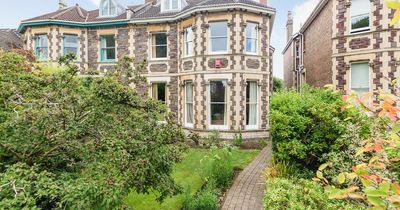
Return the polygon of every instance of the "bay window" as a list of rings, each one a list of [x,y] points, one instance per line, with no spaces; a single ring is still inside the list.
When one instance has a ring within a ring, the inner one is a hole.
[[[352,0],[351,3],[351,33],[353,33],[365,31],[369,31],[370,27],[370,18],[371,4],[370,0]]]
[[[247,82],[246,91],[246,128],[249,129],[257,129],[258,119],[258,85],[256,81],[249,81]]]
[[[74,53],[72,54],[77,55],[78,47],[78,39],[77,35],[71,35],[68,34],[64,35],[64,55],[66,55],[70,53]]]
[[[214,23],[210,23],[210,47],[211,53],[227,53],[228,37],[228,29],[227,22],[212,22]]]
[[[185,45],[184,50],[185,56],[192,56],[193,54],[194,49],[193,40],[193,32],[192,27],[187,27],[189,28],[184,29],[184,37]]]
[[[37,60],[42,61],[47,60],[48,58],[48,38],[46,34],[41,34],[43,35],[36,35],[35,40],[35,56]]]
[[[246,30],[246,53],[256,54],[257,53],[258,35],[258,24],[254,23],[247,23]]]
[[[115,39],[113,35],[111,36],[101,36],[100,39],[101,57],[101,62],[115,62],[116,54],[116,50]]]
[[[220,81],[210,81],[210,128],[213,129],[227,129],[227,82],[226,80],[222,80]]]
[[[186,127],[190,127],[193,128],[194,117],[193,112],[194,112],[193,99],[193,84],[191,81],[187,81],[186,83],[185,81],[185,117],[185,123]]]
[[[152,83],[152,98],[159,101],[163,103],[166,103],[166,92],[167,88],[166,87],[166,83],[160,82],[154,82],[156,83]]]
[[[366,61],[365,63],[353,63],[352,62],[350,72],[351,70],[350,79],[350,89],[361,95],[370,91],[370,74],[369,65]]]
[[[165,33],[156,33],[152,34],[152,58],[158,59],[159,58],[167,58],[167,34]]]

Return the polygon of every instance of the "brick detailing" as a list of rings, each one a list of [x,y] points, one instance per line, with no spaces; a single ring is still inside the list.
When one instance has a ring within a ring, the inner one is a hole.
[[[118,59],[122,59],[125,56],[129,56],[129,29],[127,28],[119,28],[118,31],[116,39],[117,45],[117,55]]]
[[[265,130],[266,129],[268,128],[268,122],[269,112],[268,114],[269,106],[269,85],[268,87],[269,81],[269,75],[263,75],[263,78],[261,82],[261,123],[261,129]]]
[[[54,35],[53,34],[53,28],[50,28],[50,32],[51,33],[47,34],[48,40],[48,56],[49,60],[54,60],[53,55],[53,45],[56,43],[53,43],[53,39],[52,41]]]
[[[97,35],[97,31],[95,30],[90,30],[88,33],[88,60],[89,68],[92,68],[97,69],[98,64],[97,64],[99,57],[98,59],[99,43],[99,38]]]
[[[177,75],[173,77],[171,77],[171,80],[168,86],[169,96],[169,107],[172,113],[174,113],[173,119],[176,123],[178,120],[178,111],[179,107],[178,102],[179,87],[179,83]]]
[[[220,68],[227,68],[229,63],[229,60],[225,58],[214,58],[216,59],[212,58],[214,59],[209,59],[208,62],[208,67],[211,68],[216,68],[215,64],[216,62],[216,60],[220,60],[222,65]]]
[[[260,63],[258,59],[247,59],[246,62],[246,67],[250,69],[258,69],[260,67]]]
[[[201,97],[202,95],[201,106],[199,107],[203,108],[201,110],[201,122],[202,128],[200,128],[205,130],[207,127],[207,119],[208,113],[206,112],[207,102],[207,86],[208,84],[206,80],[205,82],[204,74],[202,74],[201,77]]]
[[[178,56],[178,33],[177,24],[171,24],[170,27],[170,29],[168,33],[168,47],[169,63],[169,68],[170,66],[169,72],[172,73],[178,73],[178,64],[177,60]]]
[[[150,72],[167,72],[168,69],[167,64],[152,64],[149,66]]]
[[[390,42],[390,47],[392,48],[396,48],[397,46],[397,41],[396,43],[395,39],[397,36],[397,31],[395,30],[391,30],[390,32],[390,36],[388,38],[389,44]]]
[[[81,33],[80,37],[77,39],[79,39],[80,47],[80,53],[81,65],[82,63],[81,68],[83,71],[84,69],[84,64],[87,63],[86,58],[86,53],[87,49],[86,44],[86,30],[82,30]]]
[[[149,35],[146,29],[146,27],[140,27],[134,29],[135,38],[134,55],[136,63],[140,63],[147,59],[148,57],[148,39]],[[145,68],[143,71],[145,72]]]
[[[186,61],[184,62],[183,63],[183,70],[185,71],[189,71],[193,69],[193,61]]]
[[[384,2],[381,0],[374,0],[373,3],[376,8],[374,9],[373,14],[375,16],[375,20],[374,20],[373,24],[376,28],[377,31],[381,31],[382,29],[382,25],[381,23],[383,16],[381,12],[383,8],[383,4],[380,2]]]
[[[246,31],[245,33],[246,27],[246,21],[245,23],[243,14],[241,14],[239,15],[240,19],[240,30],[241,28],[240,35],[240,52],[239,52],[241,55],[240,61],[240,65],[243,70],[245,69],[245,54],[244,56],[245,50],[245,37]]]
[[[240,90],[241,88],[240,97],[240,107],[239,111],[240,115],[239,128],[240,126],[241,130],[245,130],[245,122],[246,100],[246,89],[247,83],[245,79],[244,80],[244,75],[242,72],[240,75]]]
[[[338,0],[337,11],[338,13],[336,19],[337,17],[337,24],[336,24],[338,40],[338,44],[336,46],[336,50],[337,48],[339,53],[344,53],[347,51],[345,47],[345,45],[347,41],[345,37],[344,37],[346,29],[347,19],[345,15],[347,10],[347,0]]]
[[[231,188],[228,190],[226,198],[221,208],[223,210],[234,210],[238,209],[243,210],[263,210],[263,200],[265,188],[265,181],[262,175],[266,167],[270,164],[272,156],[272,151],[271,146],[266,146],[260,153],[246,168],[242,171],[234,182]]]
[[[382,41],[383,43],[383,38],[381,38],[381,36],[380,32],[376,32],[373,34],[373,38],[375,41],[374,45],[373,43],[373,48],[376,49],[380,49],[381,45]]]
[[[207,49],[206,46],[206,38],[207,30],[209,26],[209,25],[205,23],[205,18],[204,14],[201,14],[200,19],[201,17],[201,32],[202,30],[201,37],[201,55],[203,55],[201,59],[201,66],[203,71],[207,70],[206,69],[206,57],[204,56]]]
[[[341,56],[336,58],[337,65],[336,66],[337,73],[336,77],[337,83],[337,89],[344,91],[345,89],[346,81],[345,77],[346,73],[346,64],[343,56]]]
[[[263,43],[261,47],[261,52],[263,57],[261,58],[262,68],[261,66],[261,71],[269,71],[268,62],[269,51],[268,38],[268,17],[264,16],[262,21],[261,30],[262,37],[261,38],[261,43]]]
[[[362,38],[357,38],[350,40],[349,44],[351,49],[356,50],[354,49],[359,49],[368,48],[370,46],[371,42],[371,41],[368,37],[364,37]]]
[[[231,49],[230,56],[230,64],[231,62],[230,69],[232,69],[233,70],[236,63],[235,56],[233,56],[237,53],[235,48],[235,44],[236,40],[235,39],[236,33],[235,29],[236,25],[235,19],[237,15],[236,12],[232,13],[231,14],[231,19],[229,25],[230,23],[230,51]]]
[[[197,33],[202,31],[197,28],[198,22],[200,17],[199,16],[201,15],[197,15],[195,18],[195,21],[194,26],[196,27],[193,27],[193,32],[194,40],[193,38],[194,48],[194,55],[195,57],[198,56],[198,48],[202,46],[200,46],[198,44],[198,40],[199,34]],[[194,62],[194,71],[197,71],[198,65],[197,59],[195,59]]]
[[[383,63],[381,60],[381,58],[383,54],[382,52],[378,52],[374,55],[376,55],[375,59],[374,59],[372,64],[373,74],[373,83],[375,86],[374,90],[373,91],[375,98],[374,96],[374,101],[375,103],[379,103],[378,96],[379,95],[378,90],[383,88],[383,81],[380,80],[383,78],[383,74],[381,70]]]
[[[56,53],[57,57],[53,59],[58,59],[56,58],[64,54],[63,48],[64,42],[64,38],[63,34],[60,33],[60,29],[58,28],[56,28],[56,41],[57,51]]]
[[[185,86],[183,86],[184,83],[185,82],[180,80],[182,79],[177,77],[179,82],[181,83],[178,83],[179,90],[178,91],[178,124],[183,125],[184,125],[185,113],[184,109],[186,100],[184,90],[185,92]],[[194,94],[196,93],[194,92],[193,92]]]
[[[236,78],[237,74],[235,73],[233,73],[232,76],[232,78],[230,86],[231,93],[230,94],[230,116],[229,116],[231,124],[230,129],[231,130],[235,130],[236,126],[236,122],[237,123],[235,119],[236,115],[236,102],[235,98],[237,94],[235,88],[237,84],[236,82]]]
[[[392,85],[391,81],[395,80],[396,79],[395,74],[397,69],[396,60],[397,62],[395,55],[393,51],[389,51],[391,52],[388,52],[388,57],[389,55],[390,59],[388,62],[389,69],[388,76],[390,81],[388,85],[390,86],[388,87],[392,94],[395,94],[395,89],[396,91],[395,85]]]

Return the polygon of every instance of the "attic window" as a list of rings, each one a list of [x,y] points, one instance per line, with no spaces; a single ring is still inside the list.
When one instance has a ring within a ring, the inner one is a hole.
[[[112,0],[102,0],[100,6],[100,15],[103,16],[116,16],[118,12],[117,13],[118,7],[118,5]]]
[[[162,0],[161,9],[162,12],[173,11],[180,10],[181,8],[181,4],[182,4],[181,0]]]

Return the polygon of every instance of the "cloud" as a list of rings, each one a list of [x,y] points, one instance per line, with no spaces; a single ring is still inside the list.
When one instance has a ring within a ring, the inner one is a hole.
[[[301,4],[295,6],[294,10],[293,8],[294,26],[294,31],[295,33],[299,31],[302,25],[303,25],[317,5],[320,1],[321,0],[307,0]]]
[[[97,6],[99,6],[100,2],[100,0],[90,0],[91,2]]]

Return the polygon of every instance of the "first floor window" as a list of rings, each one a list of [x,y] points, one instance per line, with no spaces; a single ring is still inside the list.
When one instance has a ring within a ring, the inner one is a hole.
[[[193,125],[193,117],[194,119],[193,113],[194,109],[193,104],[193,84],[191,81],[187,81],[185,84],[185,99],[186,99],[185,103],[186,121],[186,125],[190,127],[194,126]]]
[[[164,83],[158,82],[160,83],[153,83],[152,86],[152,98],[159,101],[163,103],[166,103],[166,83]]]
[[[78,47],[78,39],[77,35],[64,35],[64,55],[66,55],[70,53],[77,55]]]
[[[249,53],[255,54],[257,53],[258,35],[258,24],[254,23],[247,23],[246,30],[246,52]]]
[[[115,40],[114,36],[102,36],[100,37],[101,57],[101,62],[114,62],[116,57]]]
[[[210,43],[211,53],[225,53],[229,50],[227,50],[228,40],[228,29],[227,22],[212,22],[214,23],[210,23]]]
[[[35,38],[35,57],[39,60],[47,60],[48,58],[48,39],[47,35],[43,34],[44,35],[37,35]]]
[[[152,34],[152,58],[167,58],[167,34],[165,33],[154,33],[156,34]]]
[[[371,4],[370,0],[352,0],[351,3],[351,32],[355,32],[368,31],[370,26],[370,16]]]
[[[359,94],[362,94],[370,91],[370,81],[369,76],[370,78],[369,71],[369,64],[367,63],[352,63],[351,66],[351,76],[350,74],[351,80],[350,82],[351,86],[351,90],[354,91]]]
[[[249,81],[247,82],[246,95],[246,124],[248,127],[249,128],[256,128],[257,124],[258,101],[258,85],[256,81]]]
[[[165,11],[174,10],[178,10],[180,8],[180,4],[181,4],[180,0],[163,0],[162,3],[162,12]]]
[[[211,125],[221,126],[222,125],[227,125],[227,103],[226,96],[227,98],[226,89],[227,83],[224,79],[223,81],[211,81],[210,84],[210,99]]]
[[[185,51],[185,56],[192,56],[193,54],[194,49],[193,42],[193,32],[192,27],[187,27],[189,28],[184,29],[185,41],[185,48],[184,53]]]

